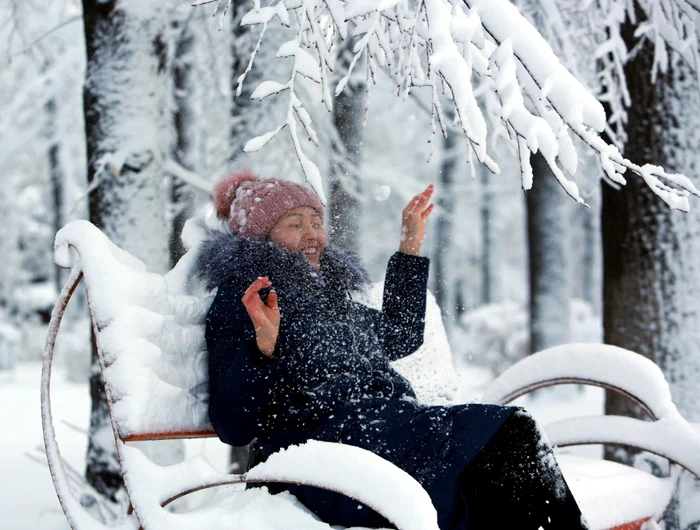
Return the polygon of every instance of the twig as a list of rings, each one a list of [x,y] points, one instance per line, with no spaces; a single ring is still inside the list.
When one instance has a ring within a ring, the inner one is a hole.
[[[83,19],[82,15],[76,15],[68,19],[48,30],[39,37],[33,41],[22,50],[11,54],[10,57],[14,57],[28,53],[34,46],[47,37],[56,31],[67,25],[71,23]]]
[[[684,181],[669,174],[650,171],[646,171],[640,166],[635,164],[621,156],[617,157],[613,155],[603,153],[601,148],[595,144],[597,143],[591,133],[580,128],[568,122],[564,117],[564,113],[559,109],[554,101],[548,99],[552,108],[563,122],[588,146],[602,157],[604,156],[615,164],[626,168],[643,178],[649,187],[666,202],[670,205],[669,201],[657,192],[655,188],[651,185],[645,176],[647,174],[652,177],[666,179],[681,187],[688,192],[698,195],[700,192],[693,187],[691,183]],[[512,55],[527,74],[537,88],[541,90],[542,88],[531,71],[514,49]],[[661,185],[662,191],[680,196],[678,190]],[[489,30],[486,26],[483,26],[484,31],[499,45],[501,44],[495,36]],[[461,0],[470,8],[469,0]],[[612,175],[607,176],[614,180]],[[597,135],[595,138],[601,139]]]
[[[65,425],[76,432],[83,435],[89,435],[88,430],[64,419],[63,418],[62,423]]]
[[[29,451],[25,451],[24,453],[26,457],[33,461],[34,462],[44,467],[48,467],[48,463],[46,459],[45,458],[43,459],[34,454],[30,453]]]
[[[210,194],[213,186],[212,183],[204,179],[192,171],[184,167],[173,159],[169,158],[164,162],[164,170],[192,187],[205,193]]]
[[[81,195],[77,197],[72,206],[69,213],[72,215],[76,210],[79,204],[101,185],[101,180],[100,173],[96,173],[92,181]]]

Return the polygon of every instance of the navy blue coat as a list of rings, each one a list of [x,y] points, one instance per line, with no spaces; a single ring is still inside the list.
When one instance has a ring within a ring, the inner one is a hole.
[[[488,405],[428,406],[418,402],[409,382],[391,367],[389,362],[414,352],[423,343],[429,259],[398,253],[391,256],[387,271],[381,312],[350,300],[348,293],[366,286],[366,274],[353,257],[330,244],[321,257],[321,269],[316,271],[302,253],[290,253],[270,242],[218,233],[204,245],[199,257],[199,273],[210,288],[219,287],[206,323],[206,339],[209,352],[210,399],[209,409],[211,422],[223,442],[239,447],[257,438],[264,459],[279,449],[311,439],[352,444],[371,451],[396,464],[419,481],[430,494],[439,515],[440,529],[465,528],[466,508],[457,486],[457,476],[469,464],[515,409]],[[261,354],[256,345],[254,328],[240,298],[253,280],[267,274],[280,298],[281,328],[272,360]],[[288,489],[326,522],[345,526],[379,526],[388,524],[370,510],[357,510],[357,503],[339,495],[305,487],[290,485]]]

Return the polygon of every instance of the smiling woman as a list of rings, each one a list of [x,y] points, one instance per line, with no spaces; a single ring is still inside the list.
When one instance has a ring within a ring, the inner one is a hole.
[[[197,269],[209,288],[218,288],[206,320],[206,338],[209,357],[209,418],[221,441],[239,447],[257,438],[262,461],[279,450],[311,439],[357,446],[390,461],[416,479],[427,492],[436,510],[440,530],[503,528],[574,530],[585,528],[581,514],[552,455],[552,449],[529,414],[514,407],[479,404],[431,406],[419,402],[410,383],[391,367],[390,362],[411,354],[423,344],[429,260],[419,254],[431,210],[432,185],[414,197],[402,212],[400,243],[387,268],[382,309],[378,311],[351,300],[350,293],[367,287],[367,275],[355,257],[328,242],[323,226],[324,208],[310,189],[281,179],[259,179],[247,173],[233,175],[218,185],[214,193],[218,213],[227,223],[229,231],[215,234],[201,246]],[[326,523],[348,527],[388,527],[389,523],[372,510],[341,494],[294,484],[282,485]],[[280,491],[278,484],[268,486],[271,491]]]
[[[305,206],[300,206],[291,210],[278,221],[269,234],[268,239],[289,251],[302,252],[316,269],[320,268],[320,257],[326,247],[327,239],[321,216],[315,209]]]

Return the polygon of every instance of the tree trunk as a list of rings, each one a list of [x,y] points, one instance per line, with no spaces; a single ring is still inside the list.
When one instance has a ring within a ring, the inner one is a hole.
[[[64,177],[60,157],[60,144],[57,136],[56,127],[57,115],[56,100],[52,98],[47,102],[45,106],[47,117],[46,133],[49,144],[48,151],[49,175],[51,194],[53,205],[53,234],[57,233],[64,224],[63,207],[64,209]],[[57,294],[61,292],[65,275],[60,267],[54,266],[54,283]]]
[[[231,140],[230,161],[235,162],[243,153],[243,148],[246,142],[252,137],[250,125],[262,112],[261,108],[271,103],[267,102],[253,102],[250,98],[252,92],[263,79],[264,65],[267,64],[265,55],[270,44],[268,37],[259,51],[253,68],[247,75],[240,94],[236,95],[239,77],[244,73],[256,44],[256,37],[250,33],[252,26],[241,26],[240,21],[250,7],[248,3],[240,1],[234,1],[232,5],[233,34],[231,54],[233,58],[231,82],[232,105],[231,110]]]
[[[481,205],[480,209],[481,219],[482,250],[481,271],[481,291],[480,296],[482,305],[490,304],[496,300],[494,285],[494,274],[496,270],[494,229],[491,224],[492,217],[493,195],[491,188],[491,180],[489,177],[489,172],[483,164],[479,164],[477,170],[480,176],[481,190]]]
[[[625,189],[618,192],[605,185],[603,192],[602,224],[604,259],[604,342],[633,350],[651,359],[661,367],[669,383],[673,399],[682,414],[690,421],[700,421],[700,344],[697,339],[700,289],[700,202],[691,200],[691,213],[685,214],[670,210],[638,177],[630,175]],[[654,57],[653,43],[646,40],[625,68],[633,106],[629,109],[628,140],[624,154],[638,163],[651,163],[664,166],[668,172],[681,172],[693,176],[700,165],[700,129],[696,112],[688,110],[700,108],[696,78],[687,65],[672,57],[668,72],[657,76],[656,84],[651,83]],[[668,530],[696,528],[700,515],[690,507],[699,505],[697,492],[693,495],[687,486],[691,481],[682,479],[679,496],[667,515],[666,526]],[[640,412],[618,396],[607,393],[605,413],[639,416]],[[628,47],[638,46],[634,34],[636,26],[627,21],[622,33]],[[632,457],[623,450],[607,448],[606,457],[628,460]],[[638,8],[639,24],[644,21]]]
[[[357,197],[360,192],[359,170],[366,88],[365,81],[355,75],[342,92],[335,97],[333,115],[333,120],[338,140],[333,142],[333,155],[329,177],[330,193],[328,207],[329,231],[334,243],[345,250],[355,254],[359,253],[359,227],[360,205]],[[341,72],[346,72],[352,58],[352,39],[348,38],[340,46],[337,69]]]
[[[600,200],[601,202],[599,186],[587,201],[591,206],[590,210],[585,208],[577,208],[575,218],[580,220],[583,232],[583,251],[581,276],[582,288],[582,298],[590,303],[596,316],[601,314],[601,297],[602,293],[601,284],[601,271]]]
[[[89,218],[115,243],[145,262],[150,271],[162,273],[168,266],[168,230],[165,216],[167,191],[164,186],[163,163],[166,142],[163,136],[167,128],[163,89],[167,84],[163,77],[167,70],[166,46],[163,37],[164,16],[157,2],[144,2],[137,5],[119,1],[83,0],[87,63],[84,91],[84,104],[88,165],[88,183],[97,186],[89,197]],[[100,493],[111,500],[118,501],[123,483],[119,470],[96,352],[93,343],[93,366],[90,379],[90,391],[92,401],[86,475],[89,483]]]
[[[249,126],[253,111],[250,98],[252,91],[262,80],[261,70],[262,58],[259,54],[255,66],[247,75],[245,83],[243,83],[240,95],[236,95],[239,78],[245,70],[255,46],[255,41],[251,35],[251,26],[242,26],[239,22],[249,8],[247,3],[235,0],[232,5],[233,35],[231,52],[233,59],[231,77],[231,92],[232,96],[230,142],[230,161],[233,165],[243,153],[243,148],[246,142],[252,137]],[[230,458],[230,465],[232,473],[242,473],[248,470],[252,444],[240,447],[231,447]]]
[[[173,28],[176,35],[175,52],[173,67],[175,112],[174,113],[175,145],[173,151],[173,159],[181,166],[191,171],[195,170],[195,143],[194,110],[191,103],[193,96],[193,52],[195,39],[189,18],[184,20],[180,18],[173,21]],[[194,191],[180,179],[172,176],[170,193],[172,212],[170,243],[170,265],[174,266],[186,251],[182,242],[181,235],[185,223],[192,215],[194,204]]]
[[[436,223],[436,251],[434,256],[435,284],[435,295],[436,301],[442,312],[443,320],[449,327],[454,323],[455,299],[455,285],[450,285],[450,274],[449,267],[451,254],[454,208],[454,187],[456,167],[456,149],[458,140],[456,132],[449,131],[443,142],[443,158],[441,166],[437,203],[438,208],[438,215]]]
[[[534,176],[533,188],[526,193],[530,280],[530,352],[534,353],[549,347],[568,342],[569,331],[569,303],[566,252],[567,239],[564,209],[564,201],[568,200],[542,156],[538,154],[531,157]]]

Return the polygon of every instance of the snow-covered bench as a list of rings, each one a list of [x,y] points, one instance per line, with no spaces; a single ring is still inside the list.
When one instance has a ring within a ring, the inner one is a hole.
[[[599,386],[622,395],[639,405],[648,417],[648,421],[618,416],[593,416],[568,418],[543,427],[551,444],[559,448],[578,445],[615,444],[644,450],[665,458],[671,463],[671,476],[659,478],[640,470],[606,461],[559,454],[557,459],[573,493],[592,529],[616,528],[627,530],[639,529],[647,521],[657,521],[662,517],[672,498],[680,466],[700,477],[700,430],[682,418],[672,400],[668,385],[659,367],[643,356],[615,346],[596,344],[567,344],[545,350],[523,360],[509,368],[495,381],[481,398],[483,402],[506,404],[532,391],[548,386],[566,384],[581,384]]]
[[[42,381],[42,416],[47,457],[60,503],[73,530],[103,528],[87,514],[70,490],[54,434],[50,398],[50,378],[54,346],[63,313],[81,278],[85,283],[120,464],[132,508],[117,527],[133,529],[226,528],[329,530],[288,494],[272,496],[262,489],[228,491],[213,502],[186,513],[172,513],[162,508],[171,501],[196,490],[256,482],[303,483],[343,493],[380,512],[400,530],[437,530],[435,511],[425,491],[410,476],[372,453],[350,446],[312,441],[279,453],[244,474],[223,474],[214,469],[203,455],[168,468],[153,464],[131,441],[215,436],[208,421],[204,321],[211,299],[202,294],[190,277],[198,240],[206,238],[206,226],[190,222],[184,237],[192,250],[166,275],[148,273],[143,263],[118,247],[90,223],[76,220],[56,234],[55,262],[72,270],[52,315],[44,358]],[[601,345],[569,345],[540,353],[511,368],[498,379],[482,400],[502,404],[534,388],[564,382],[588,382],[619,390],[641,404],[655,421],[651,424],[623,418],[574,419],[545,428],[552,442],[560,446],[584,443],[616,442],[648,449],[700,475],[700,435],[675,411],[663,376],[653,364],[630,352]],[[676,475],[664,480],[621,465],[590,459],[578,460],[562,454],[561,463],[571,487],[594,529],[639,528],[645,520],[661,516],[673,492]],[[419,351],[396,366],[411,379],[421,400],[439,402],[445,388],[455,384],[445,336],[434,301],[430,297],[426,343]],[[659,444],[659,431],[663,431],[665,444]]]

